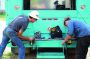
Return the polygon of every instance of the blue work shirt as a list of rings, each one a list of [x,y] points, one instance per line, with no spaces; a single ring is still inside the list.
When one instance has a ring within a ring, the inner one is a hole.
[[[9,27],[17,32],[19,32],[20,29],[22,29],[22,31],[25,31],[29,23],[29,21],[28,16],[22,15],[20,15],[14,19],[8,26]]]
[[[66,34],[73,35],[73,34],[77,37],[82,37],[90,35],[90,27],[84,22],[77,20],[69,20],[67,27],[68,29],[68,33]]]

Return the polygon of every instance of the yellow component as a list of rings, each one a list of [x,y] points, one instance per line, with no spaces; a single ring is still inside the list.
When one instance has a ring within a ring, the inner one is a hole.
[[[52,28],[51,31],[55,31],[56,29],[57,28]]]
[[[68,44],[72,44],[73,43],[70,39],[67,43]]]

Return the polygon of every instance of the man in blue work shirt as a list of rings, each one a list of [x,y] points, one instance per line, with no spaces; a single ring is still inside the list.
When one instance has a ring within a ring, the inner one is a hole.
[[[72,20],[68,17],[69,18],[65,18],[64,23],[65,27],[66,26],[68,30],[67,37],[66,35],[65,40],[61,43],[63,44],[68,41],[68,40],[72,38],[72,35],[76,35],[75,36],[77,40],[76,51],[76,59],[86,59],[87,51],[88,53],[88,48],[90,44],[90,27],[84,22],[77,20]]]
[[[1,59],[5,48],[9,40],[11,39],[11,41],[15,43],[17,45],[19,49],[19,55],[18,59],[25,59],[25,48],[23,43],[22,40],[29,40],[30,41],[34,39],[22,36],[22,34],[26,29],[30,21],[31,23],[35,22],[38,18],[39,19],[38,15],[39,15],[38,11],[35,10],[33,11],[29,14],[29,16],[24,15],[20,15],[13,20],[5,29],[3,32],[3,36],[1,45],[0,46],[0,59]]]

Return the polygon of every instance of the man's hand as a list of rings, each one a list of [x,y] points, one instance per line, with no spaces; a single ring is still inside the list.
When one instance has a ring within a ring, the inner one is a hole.
[[[29,38],[29,41],[31,41],[35,40],[35,38]]]
[[[30,43],[32,46],[35,42],[35,38],[29,38]]]
[[[21,28],[18,33],[18,37],[22,39],[23,40],[31,40],[33,39],[23,36],[22,35],[23,32]]]
[[[71,36],[69,35],[67,35],[62,43],[63,44],[69,40],[70,38],[71,40]]]
[[[65,40],[61,43],[64,45],[65,44]]]

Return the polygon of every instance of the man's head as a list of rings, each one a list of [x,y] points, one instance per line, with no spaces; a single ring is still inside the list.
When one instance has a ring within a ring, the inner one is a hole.
[[[64,25],[67,26],[69,20],[71,20],[70,17],[66,17],[64,20]]]
[[[29,20],[30,22],[34,22],[38,20],[39,18],[39,12],[35,10],[29,13]]]

